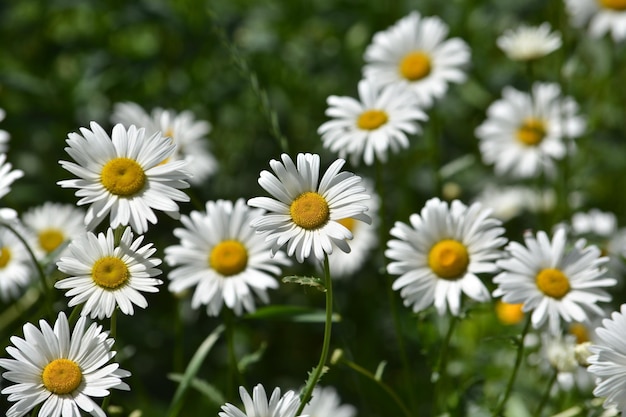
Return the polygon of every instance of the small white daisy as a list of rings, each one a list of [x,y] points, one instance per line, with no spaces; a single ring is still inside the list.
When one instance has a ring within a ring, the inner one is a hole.
[[[602,326],[595,330],[596,341],[589,348],[592,354],[587,360],[590,364],[588,371],[596,377],[596,386],[593,393],[596,397],[605,397],[604,407],[608,409],[615,407],[621,411],[622,415],[626,415],[626,304],[622,304],[619,312],[612,312],[611,317],[602,320]]]
[[[130,225],[136,233],[145,233],[148,228],[148,223],[157,224],[157,218],[153,209],[163,211],[174,219],[179,217],[179,208],[176,202],[187,202],[189,198],[181,189],[190,187],[187,181],[189,174],[183,169],[187,162],[181,161],[162,162],[173,155],[175,148],[170,139],[157,133],[147,139],[143,129],[132,126],[127,130],[119,123],[113,129],[111,138],[97,123],[91,122],[90,129],[80,128],[81,134],[73,133],[68,134],[66,151],[76,162],[60,161],[61,166],[75,175],[80,179],[62,180],[57,183],[64,188],[77,188],[76,197],[83,197],[78,201],[78,205],[90,204],[85,219],[88,229],[92,230],[110,213],[110,227]]]
[[[417,12],[412,12],[384,31],[376,33],[371,44],[367,47],[364,57],[366,63],[363,70],[365,77],[380,82],[385,85],[399,82],[403,86],[407,87],[416,94],[421,105],[429,108],[435,100],[443,96],[451,82],[460,83],[465,81],[466,75],[463,68],[470,62],[470,50],[467,44],[459,38],[446,39],[449,28],[439,17],[423,17]]]
[[[494,283],[499,284],[493,296],[502,297],[503,301],[510,303],[524,303],[523,312],[532,312],[532,324],[536,329],[548,322],[550,332],[555,335],[561,332],[561,318],[568,322],[584,322],[591,318],[590,313],[602,315],[603,311],[596,303],[601,302],[610,302],[611,296],[602,288],[614,286],[617,280],[605,276],[604,265],[608,259],[600,256],[600,250],[594,245],[587,246],[583,239],[578,240],[572,248],[566,248],[567,241],[564,228],[560,228],[555,232],[551,242],[545,232],[539,231],[535,237],[529,231],[524,235],[525,247],[517,242],[510,242],[506,247],[509,257],[498,261],[498,265],[503,271],[494,278]]]
[[[31,277],[34,271],[31,257],[23,243],[15,236],[13,232],[4,227],[0,227],[0,299],[5,302],[18,297],[23,289],[31,282]]]
[[[238,315],[255,311],[254,294],[266,304],[270,301],[266,290],[278,288],[278,284],[274,276],[281,274],[281,266],[289,265],[289,259],[280,251],[273,258],[268,243],[250,227],[250,222],[262,215],[262,210],[248,208],[242,198],[233,203],[229,201],[220,200],[206,202],[206,213],[192,211],[189,216],[182,215],[181,221],[185,228],[176,228],[173,234],[180,239],[180,245],[172,246],[165,249],[167,263],[175,268],[169,273],[170,282],[169,290],[178,293],[191,287],[196,287],[192,300],[192,308],[197,308],[201,305],[206,305],[208,315],[215,316],[219,314],[224,303]]]
[[[35,236],[34,241],[36,246],[35,253],[41,254],[42,259],[48,256],[57,250],[65,243],[86,232],[84,221],[85,213],[73,205],[49,202],[47,202],[40,206],[32,208],[23,214],[22,219],[24,224]]]
[[[503,98],[491,104],[487,110],[487,119],[476,129],[475,134],[480,141],[479,145],[483,160],[487,164],[493,164],[496,175],[510,174],[514,177],[521,178],[538,177],[542,171],[550,176],[554,174],[555,168],[554,160],[564,159],[569,150],[573,150],[573,139],[581,136],[585,129],[585,120],[578,115],[578,104],[570,97],[561,97],[561,89],[556,83],[534,83],[531,95],[506,86],[502,94]]]
[[[461,292],[480,303],[490,300],[489,292],[477,274],[495,273],[497,269],[494,261],[500,257],[499,248],[506,243],[506,239],[501,236],[504,231],[499,220],[490,217],[490,210],[482,207],[478,202],[468,207],[456,199],[450,204],[435,198],[427,201],[420,214],[410,215],[410,226],[401,222],[396,222],[390,233],[395,239],[390,240],[385,255],[392,260],[387,269],[390,274],[400,276],[392,285],[393,290],[399,290],[406,307],[411,306],[414,312],[419,312],[434,304],[439,314],[444,315],[447,305],[453,315],[460,315]]]
[[[346,404],[341,404],[341,400],[335,388],[330,386],[324,387],[319,387],[319,386],[314,389],[312,397],[309,403],[303,408],[303,414],[307,415],[310,417],[355,417],[357,412],[356,408],[354,406]]]
[[[407,134],[421,134],[421,129],[417,122],[426,120],[428,116],[419,108],[416,96],[399,84],[394,84],[382,87],[370,80],[361,80],[358,85],[359,95],[359,100],[349,97],[329,96],[327,102],[329,107],[326,111],[326,115],[333,118],[320,126],[317,132],[321,135],[324,147],[344,158],[349,155],[352,165],[357,165],[362,157],[366,165],[373,165],[375,158],[386,163],[388,150],[395,153],[410,146]]]
[[[6,161],[6,154],[0,152],[0,198],[3,197],[10,192],[11,188],[10,187],[15,180],[22,177],[24,174],[20,169],[12,170],[12,164]]]
[[[9,133],[7,131],[0,129],[0,153],[5,153],[8,149],[8,144],[10,137]],[[0,122],[5,119],[6,114],[4,110],[0,107]]]
[[[129,372],[119,368],[117,363],[108,363],[117,353],[111,350],[115,340],[108,338],[108,332],[103,332],[102,327],[94,322],[86,329],[86,317],[79,318],[71,334],[66,315],[60,312],[53,328],[45,320],[40,320],[40,329],[29,323],[23,326],[24,338],[15,336],[10,339],[13,345],[6,348],[7,353],[15,359],[0,359],[0,366],[8,370],[2,374],[4,379],[16,383],[3,389],[1,394],[8,394],[8,400],[16,403],[7,412],[7,417],[20,417],[25,415],[38,405],[43,403],[38,413],[38,417],[80,417],[82,411],[97,417],[106,417],[105,413],[93,399],[108,396],[111,388],[126,390],[131,388],[120,379],[130,376]]]
[[[591,36],[596,37],[602,37],[609,32],[615,42],[623,41],[626,37],[626,0],[565,0],[566,8],[571,17],[572,22],[574,26],[581,27],[588,23],[588,30]]]
[[[132,125],[145,128],[148,137],[158,132],[167,137],[171,138],[176,145],[176,151],[169,159],[174,160],[184,159],[187,163],[186,169],[193,175],[189,181],[196,185],[201,184],[216,171],[218,165],[216,160],[209,150],[207,134],[211,131],[211,125],[205,120],[196,120],[194,114],[190,111],[177,112],[156,107],[149,115],[139,104],[128,102],[115,104],[113,113],[111,118],[114,123],[121,123],[127,127]]]
[[[142,245],[143,235],[134,240],[130,228],[125,229],[119,242],[116,244],[114,231],[109,228],[106,234],[102,233],[96,235],[90,232],[80,236],[71,242],[67,249],[67,256],[63,256],[57,263],[58,270],[71,276],[56,282],[55,287],[62,290],[68,290],[65,295],[72,298],[67,305],[71,307],[84,303],[81,315],[91,314],[91,318],[111,317],[116,306],[126,315],[134,315],[133,304],[143,308],[147,308],[147,301],[140,292],[158,292],[156,286],[162,284],[161,280],[154,278],[162,272],[156,268],[162,261],[151,257],[156,251],[152,244]]]
[[[499,48],[507,55],[509,59],[517,61],[527,61],[537,59],[547,55],[560,48],[562,44],[561,36],[559,32],[551,32],[551,28],[549,23],[545,22],[537,27],[522,25],[515,30],[509,29],[504,32],[496,41]]]
[[[491,208],[493,216],[503,221],[507,221],[517,216],[521,215],[524,211],[528,211],[532,213],[547,212],[554,208],[556,201],[556,196],[552,188],[540,189],[520,185],[510,186],[500,186],[493,184],[488,184],[481,187],[481,193],[474,199],[486,207]]]
[[[352,233],[344,226],[339,223],[339,219],[350,218],[368,223],[372,220],[365,213],[367,207],[363,202],[369,198],[361,184],[361,178],[349,172],[339,172],[345,161],[341,158],[331,164],[318,183],[320,172],[320,155],[299,153],[297,157],[297,166],[286,153],[281,156],[282,161],[270,160],[270,166],[275,174],[265,170],[261,172],[258,183],[275,198],[263,197],[252,198],[248,201],[248,205],[269,211],[251,222],[251,225],[266,236],[266,241],[271,243],[273,254],[286,244],[288,256],[295,255],[298,262],[302,262],[312,254],[318,261],[323,261],[326,254],[332,254],[334,245],[345,252],[350,252],[350,247],[347,241],[353,238]]]
[[[221,407],[222,411],[218,413],[218,417],[299,417],[294,415],[297,410],[300,403],[298,395],[293,391],[287,391],[282,397],[280,388],[274,388],[269,401],[264,388],[261,384],[257,384],[254,388],[251,397],[243,387],[238,388],[244,408],[244,412],[233,404],[227,403]]]

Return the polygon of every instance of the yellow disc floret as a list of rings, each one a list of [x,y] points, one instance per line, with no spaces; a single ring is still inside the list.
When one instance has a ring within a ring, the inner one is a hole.
[[[296,225],[308,230],[315,230],[325,225],[330,220],[330,210],[327,202],[325,198],[316,192],[305,192],[299,196],[291,203],[290,210],[290,214],[293,221]]]
[[[123,157],[119,157],[108,161],[104,166],[101,172],[101,182],[106,189],[111,193],[119,196],[128,197],[136,194],[144,188],[147,179],[143,168],[135,160]]]
[[[604,8],[614,10],[621,11],[626,10],[626,0],[598,0],[599,5]]]
[[[449,239],[437,242],[431,249],[428,255],[428,263],[433,272],[439,277],[445,279],[456,279],[462,277],[465,273],[469,264],[469,256],[466,246],[455,240]]]
[[[523,303],[515,303],[515,304],[498,301],[496,305],[496,314],[498,318],[503,324],[508,325],[513,325],[518,323],[522,320],[524,316],[524,312],[522,311]]]
[[[558,269],[552,268],[547,268],[540,271],[536,276],[536,284],[540,291],[547,296],[557,299],[563,298],[570,290],[570,284],[566,275]]]
[[[11,253],[10,249],[6,247],[2,247],[0,250],[0,268],[4,268],[8,264],[11,259]]]
[[[421,51],[413,51],[404,56],[399,65],[399,71],[402,77],[410,81],[417,81],[429,75],[431,71],[431,60],[429,55]]]
[[[527,118],[523,123],[517,130],[516,136],[519,141],[525,145],[530,146],[537,146],[544,138],[546,134],[546,130],[544,122],[538,119],[532,118]]]
[[[339,223],[345,227],[350,231],[353,232],[356,224],[356,220],[353,218],[346,218],[338,220],[338,224]]]
[[[40,245],[46,253],[51,253],[63,243],[65,239],[63,232],[61,230],[53,228],[49,228],[41,231],[38,236],[38,240]]]
[[[358,116],[357,124],[360,129],[367,130],[374,130],[387,123],[388,119],[387,113],[383,111],[379,110],[366,110]]]
[[[67,359],[56,359],[46,365],[42,374],[42,381],[45,388],[54,394],[61,395],[69,394],[78,388],[82,381],[83,377],[81,369],[74,361]]]
[[[130,274],[127,265],[119,258],[111,256],[106,256],[97,260],[92,267],[92,278],[95,284],[102,288],[110,290],[114,290],[126,284],[130,278]]]
[[[248,262],[248,253],[246,248],[241,242],[234,240],[226,240],[215,245],[210,254],[209,259],[210,267],[223,276],[230,276],[238,274],[245,270]]]
[[[580,323],[572,323],[569,328],[569,333],[576,337],[576,343],[580,344],[591,341],[588,328],[584,324]]]

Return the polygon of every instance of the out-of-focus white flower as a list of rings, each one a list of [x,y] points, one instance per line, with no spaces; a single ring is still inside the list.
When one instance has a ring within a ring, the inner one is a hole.
[[[511,60],[522,61],[527,61],[537,59],[549,54],[561,47],[562,43],[561,37],[559,32],[551,32],[550,24],[546,22],[536,27],[523,25],[514,30],[510,29],[506,30],[496,41],[498,46]]]

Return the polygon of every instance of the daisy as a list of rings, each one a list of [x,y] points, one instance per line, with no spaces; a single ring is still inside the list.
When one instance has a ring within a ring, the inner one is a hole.
[[[137,104],[129,102],[115,104],[113,113],[111,118],[114,123],[121,123],[127,127],[132,125],[145,128],[148,138],[158,132],[165,136],[171,138],[176,145],[176,151],[169,159],[174,160],[184,159],[187,163],[186,168],[192,175],[189,181],[196,185],[201,184],[217,170],[217,162],[209,150],[207,135],[211,130],[211,126],[208,122],[201,120],[196,120],[194,114],[190,111],[177,112],[160,108],[154,108],[150,114]]]
[[[520,61],[527,61],[537,59],[547,55],[560,48],[562,44],[561,36],[559,32],[551,32],[551,28],[549,23],[545,22],[537,27],[523,25],[514,30],[508,29],[499,37],[496,42],[498,46],[511,60]]]
[[[349,97],[329,96],[327,102],[329,107],[326,111],[326,115],[333,118],[320,126],[317,132],[321,135],[324,146],[332,152],[337,152],[342,159],[349,155],[352,164],[357,166],[362,156],[366,165],[372,165],[375,159],[386,162],[388,149],[395,153],[402,149],[408,148],[409,144],[407,134],[417,134],[422,132],[417,122],[426,120],[427,116],[418,106],[417,97],[398,83],[382,87],[370,80],[361,80],[358,85],[359,95],[359,101]]]
[[[0,227],[0,299],[5,302],[18,297],[22,289],[28,285],[31,281],[31,276],[33,272],[33,266],[32,261],[27,249],[22,242],[17,238],[13,232],[4,227]],[[21,229],[16,229],[19,233]]]
[[[521,178],[538,177],[542,171],[551,176],[555,170],[554,160],[563,159],[573,144],[570,140],[581,136],[585,129],[585,120],[577,114],[579,105],[570,97],[561,97],[561,89],[557,84],[547,83],[534,83],[531,95],[506,86],[502,94],[503,98],[491,104],[487,110],[488,118],[476,129],[475,134],[478,138],[483,160],[486,164],[494,164],[494,169],[497,175],[510,174],[514,177]]]
[[[587,360],[590,364],[588,371],[596,377],[596,386],[592,394],[598,397],[605,397],[604,408],[608,409],[615,407],[619,409],[622,415],[626,415],[626,340],[624,336],[626,332],[626,304],[622,304],[619,312],[612,312],[611,317],[602,320],[602,326],[595,330],[596,342],[588,348],[592,354]]]
[[[41,258],[45,258],[57,250],[65,243],[86,232],[84,221],[85,213],[73,205],[49,202],[45,202],[42,206],[35,207],[23,214],[23,223],[29,230],[35,234],[35,253],[42,254]]]
[[[626,39],[626,0],[565,0],[566,8],[571,17],[572,22],[575,26],[579,27],[588,23],[588,30],[591,36],[596,37],[601,37],[610,32],[615,43]]]
[[[69,290],[64,294],[68,297],[72,297],[67,306],[72,307],[84,303],[81,314],[100,319],[111,316],[116,306],[126,315],[134,315],[133,304],[143,308],[147,308],[147,301],[140,292],[158,292],[156,286],[162,284],[161,280],[154,278],[162,272],[156,268],[162,261],[151,257],[157,250],[150,244],[142,246],[143,235],[134,240],[130,228],[125,229],[118,244],[113,231],[110,227],[106,233],[93,234],[89,232],[72,241],[67,249],[67,256],[61,257],[57,264],[58,269],[71,276],[56,282],[55,287],[62,290]]]
[[[66,315],[61,312],[52,328],[45,320],[40,320],[40,329],[28,322],[23,328],[24,338],[15,336],[10,339],[13,345],[6,348],[8,354],[15,359],[0,359],[0,366],[8,371],[3,373],[3,379],[17,383],[3,389],[1,394],[8,394],[8,400],[16,403],[7,412],[7,417],[21,417],[43,402],[42,406],[38,413],[39,417],[57,416],[62,417],[81,417],[81,410],[97,417],[106,417],[105,413],[91,397],[107,397],[111,388],[126,390],[131,388],[120,379],[130,376],[129,372],[120,368],[117,363],[108,363],[117,353],[111,350],[115,340],[108,338],[108,332],[103,332],[100,325],[93,323],[86,329],[86,317],[79,318],[71,334]]]
[[[337,417],[352,417],[356,416],[356,409],[354,406],[346,404],[341,404],[341,400],[336,390],[332,387],[319,387],[319,386],[314,389],[312,399],[303,409],[303,414],[313,417],[326,417],[330,416]]]
[[[370,195],[370,199],[364,200],[363,203],[367,208],[367,212],[372,220],[372,224],[367,224],[356,220],[352,218],[339,219],[338,222],[345,227],[353,234],[353,238],[350,242],[351,251],[348,253],[341,251],[334,251],[329,257],[329,265],[332,278],[341,278],[349,276],[358,271],[368,259],[372,249],[378,244],[377,230],[379,222],[377,214],[379,209],[380,203],[379,198],[375,193],[373,189],[373,184],[369,181],[364,180],[363,184],[366,194]]]
[[[181,221],[185,227],[175,229],[173,234],[180,239],[180,245],[172,246],[165,249],[167,263],[174,268],[169,274],[170,281],[169,290],[178,293],[195,286],[195,290],[192,300],[192,307],[197,308],[201,305],[206,305],[208,315],[215,316],[219,314],[224,304],[240,316],[244,310],[252,313],[255,309],[254,294],[265,303],[270,302],[266,290],[278,288],[278,284],[274,276],[281,274],[281,266],[289,265],[289,261],[283,253],[279,252],[272,258],[269,245],[250,226],[250,222],[262,215],[262,210],[250,209],[242,198],[234,203],[222,200],[206,202],[206,212],[192,211],[189,216],[182,216]]]
[[[9,133],[7,131],[0,129],[0,153],[5,153],[8,149],[8,144],[10,137]],[[4,110],[0,108],[0,122],[5,119],[6,114]]]
[[[401,276],[392,284],[393,290],[399,290],[406,307],[412,306],[413,312],[419,312],[434,304],[439,314],[443,315],[448,305],[453,315],[460,315],[461,292],[477,301],[484,302],[490,299],[489,293],[477,274],[497,272],[495,261],[500,255],[498,248],[506,243],[506,238],[500,236],[504,231],[499,220],[490,217],[490,210],[484,208],[477,202],[468,207],[458,200],[454,200],[450,205],[436,198],[427,201],[420,214],[413,214],[410,218],[410,226],[401,222],[396,222],[390,233],[395,239],[390,240],[385,255],[393,261],[386,267],[389,274]]]
[[[611,296],[601,288],[615,285],[616,279],[606,277],[603,266],[608,259],[600,256],[600,251],[595,245],[587,245],[583,239],[578,240],[572,248],[566,248],[566,237],[564,228],[560,228],[555,232],[551,242],[545,232],[539,231],[535,237],[529,231],[524,235],[525,246],[515,242],[509,243],[506,248],[509,258],[497,261],[498,265],[503,271],[494,278],[494,283],[499,284],[493,295],[501,298],[506,303],[524,303],[523,312],[532,312],[531,320],[534,328],[538,328],[548,321],[550,332],[555,335],[561,332],[560,318],[568,322],[584,322],[590,318],[589,313],[603,314],[602,309],[596,303],[611,301]]]
[[[110,212],[110,226],[114,228],[130,224],[136,233],[145,233],[148,228],[148,222],[156,225],[157,219],[153,209],[160,210],[175,218],[179,215],[177,201],[184,202],[189,201],[189,197],[179,189],[190,187],[186,181],[189,175],[183,168],[186,163],[181,161],[162,162],[173,155],[175,148],[170,139],[157,133],[147,138],[143,129],[131,126],[127,131],[120,123],[113,128],[112,139],[97,123],[91,122],[91,129],[81,128],[81,135],[72,132],[68,135],[66,151],[76,162],[60,161],[61,166],[80,178],[57,182],[64,188],[77,188],[75,195],[82,198],[78,201],[78,205],[90,204],[85,219],[88,229],[93,230]]]
[[[258,183],[275,198],[261,197],[252,198],[247,202],[250,206],[262,208],[270,212],[252,221],[251,225],[259,232],[266,236],[266,241],[271,243],[271,252],[275,253],[286,244],[288,256],[295,255],[298,262],[302,262],[312,254],[318,261],[324,261],[325,255],[333,253],[333,245],[345,252],[351,252],[347,241],[353,238],[352,233],[337,220],[348,218],[368,223],[372,220],[364,213],[368,208],[363,202],[369,198],[361,184],[361,178],[349,172],[339,172],[345,161],[341,159],[336,160],[326,171],[319,182],[320,161],[319,154],[297,154],[297,166],[286,153],[281,156],[282,161],[272,160],[270,166],[275,174],[265,170],[261,172]]]
[[[3,197],[10,192],[11,188],[10,187],[13,182],[24,175],[23,171],[17,169],[12,171],[12,164],[7,162],[6,161],[6,154],[0,152],[0,198]]]
[[[293,417],[300,403],[298,395],[293,391],[287,391],[282,397],[280,388],[274,388],[269,401],[264,388],[260,383],[253,388],[252,398],[243,387],[239,387],[239,393],[244,407],[244,411],[229,403],[226,404],[221,407],[222,411],[218,413],[218,417]]]
[[[493,184],[489,184],[481,186],[481,192],[474,200],[491,209],[493,216],[505,222],[520,215],[526,211],[533,213],[544,212],[548,212],[553,209],[556,203],[556,197],[553,189],[549,188],[543,189],[518,185],[512,186],[500,186]]]
[[[497,317],[502,324],[507,325],[514,325],[519,323],[523,320],[524,316],[524,312],[522,310],[524,304],[518,303],[514,304],[506,303],[501,300],[498,300],[495,305],[495,312]]]
[[[385,31],[376,33],[371,44],[367,47],[364,57],[366,63],[363,70],[366,78],[376,80],[384,84],[399,83],[414,92],[422,106],[431,107],[434,101],[444,95],[450,82],[460,83],[465,81],[466,75],[463,69],[470,61],[470,49],[464,41],[458,38],[446,39],[449,30],[447,25],[437,17],[423,17],[417,12],[412,12]]]

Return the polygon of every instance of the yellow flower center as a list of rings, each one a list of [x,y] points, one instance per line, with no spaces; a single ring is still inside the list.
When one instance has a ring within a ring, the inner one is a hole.
[[[544,122],[538,119],[532,118],[528,118],[523,122],[522,126],[519,127],[516,135],[518,140],[525,145],[530,146],[535,146],[539,144],[544,138],[546,134],[546,131]]]
[[[46,253],[51,253],[64,242],[65,238],[63,233],[58,229],[51,228],[44,230],[39,233],[38,238],[39,243]]]
[[[621,11],[626,10],[626,0],[598,0],[599,5],[604,8],[614,10]]]
[[[427,53],[420,51],[413,51],[404,56],[399,65],[399,71],[402,77],[410,81],[417,81],[429,75],[431,71],[431,61],[430,57]]]
[[[561,299],[569,292],[570,288],[569,280],[563,272],[557,269],[551,268],[546,268],[539,272],[536,277],[536,284],[540,291],[550,297],[557,299]]]
[[[577,344],[585,343],[590,341],[590,336],[587,328],[584,324],[580,323],[572,323],[569,328],[569,333],[576,337]]]
[[[74,361],[67,359],[56,359],[45,366],[42,375],[43,386],[49,391],[55,394],[60,395],[70,394],[81,384],[83,376],[80,368]]]
[[[241,242],[234,240],[226,240],[217,244],[212,250],[209,257],[209,266],[223,276],[230,276],[238,274],[246,269],[248,258],[248,253],[245,247]]]
[[[502,301],[498,301],[496,305],[496,314],[498,318],[503,324],[508,325],[513,325],[519,323],[523,319],[524,315],[522,309],[523,305],[522,303],[516,304],[507,303]]]
[[[109,290],[114,290],[126,284],[129,279],[129,271],[127,265],[119,258],[111,256],[105,256],[96,261],[92,268],[92,278],[95,284],[102,288]]]
[[[388,119],[387,115],[384,111],[378,110],[365,110],[359,117],[357,121],[357,125],[360,129],[367,130],[374,130],[387,123]]]
[[[146,176],[142,167],[133,159],[122,157],[109,160],[103,167],[100,180],[104,187],[111,193],[120,196],[127,197],[138,193],[144,188],[146,181]]]
[[[356,222],[354,218],[346,218],[338,220],[338,224],[339,223],[345,227],[350,231],[353,233]]]
[[[433,272],[440,278],[453,280],[461,277],[466,271],[469,264],[469,255],[465,246],[461,243],[455,240],[447,239],[436,243],[431,249],[428,256],[428,263]]]
[[[0,250],[0,268],[4,268],[10,262],[11,258],[11,253],[10,249],[6,247],[2,247]]]
[[[290,209],[290,214],[293,221],[296,225],[308,230],[315,230],[325,225],[330,220],[330,210],[327,202],[325,198],[316,192],[305,192],[294,200],[291,204]]]

